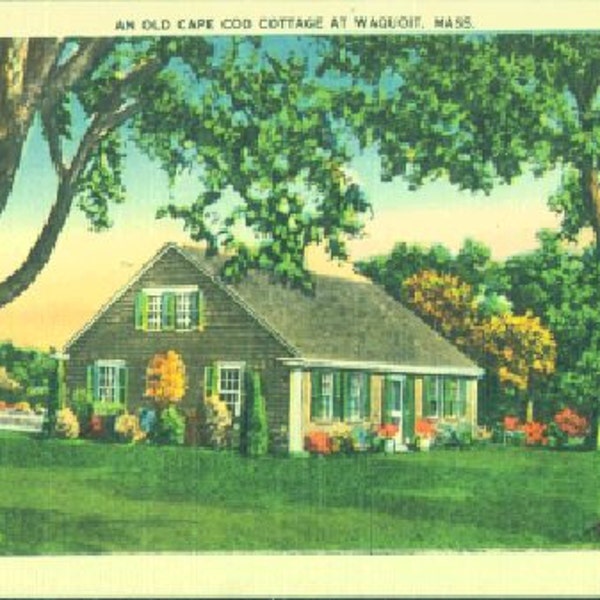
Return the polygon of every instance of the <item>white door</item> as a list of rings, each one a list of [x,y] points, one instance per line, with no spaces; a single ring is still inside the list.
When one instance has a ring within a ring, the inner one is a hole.
[[[390,404],[389,407],[391,419],[393,424],[397,425],[398,429],[397,440],[403,440],[403,416],[404,390],[405,378],[402,376],[391,376],[387,382],[390,387],[388,396]]]

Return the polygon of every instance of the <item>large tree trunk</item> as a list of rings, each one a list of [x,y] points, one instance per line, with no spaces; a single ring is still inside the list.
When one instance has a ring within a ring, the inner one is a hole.
[[[68,57],[64,55],[65,47],[62,39],[0,39],[0,215],[5,208],[13,189],[16,174],[21,163],[23,146],[36,117],[42,118],[53,165],[59,180],[56,198],[47,220],[24,262],[0,284],[0,307],[10,303],[31,285],[48,262],[71,210],[78,180],[95,146],[108,128],[118,125],[122,114],[117,112],[102,120],[97,118],[82,138],[79,148],[69,165],[63,159],[60,142],[60,133],[55,126],[55,118],[66,94],[96,66],[114,44],[114,40],[104,38],[84,40],[73,46]]]
[[[42,100],[42,95],[47,87],[49,75],[59,56],[61,46],[58,40],[41,40],[5,39],[0,41],[0,214],[4,210],[13,187],[16,173],[20,164],[23,145]]]

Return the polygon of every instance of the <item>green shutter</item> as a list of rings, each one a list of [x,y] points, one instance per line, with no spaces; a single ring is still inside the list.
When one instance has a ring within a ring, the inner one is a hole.
[[[87,367],[86,378],[86,386],[89,398],[92,401],[97,401],[99,397],[98,388],[98,367],[95,362]]]
[[[393,392],[391,380],[390,380],[389,376],[385,378],[384,385],[384,406],[382,418],[382,423],[387,424],[392,423],[392,419],[391,414],[393,397],[392,394]]]
[[[334,420],[343,420],[343,390],[342,373],[336,370],[333,374],[333,416]]]
[[[210,365],[205,367],[204,372],[204,397],[207,398],[214,395],[218,393],[218,367],[215,365]]]
[[[343,398],[342,407],[343,416],[344,420],[347,420],[351,417],[352,413],[350,409],[351,393],[351,385],[352,373],[344,371],[342,374],[342,394]]]
[[[118,401],[126,406],[127,402],[128,382],[128,370],[126,366],[123,366],[118,369],[118,374],[119,392],[119,396]]]
[[[361,416],[363,418],[369,418],[371,413],[371,391],[370,389],[371,377],[369,373],[363,373],[364,389],[364,404],[363,402],[364,410]]]
[[[311,420],[316,417],[318,419],[323,418],[322,393],[322,374],[318,371],[311,371],[311,408],[310,406]]]
[[[199,289],[198,292],[192,296],[192,318],[198,329],[200,331],[204,330],[206,322],[206,318],[205,303],[203,292]]]
[[[411,439],[414,437],[415,413],[415,377],[411,375],[406,376],[404,391],[403,416],[403,437]]]
[[[161,326],[163,330],[175,330],[175,313],[176,309],[175,302],[176,298],[174,292],[165,292],[162,294],[161,307]]]
[[[139,291],[135,298],[135,329],[138,330],[147,331],[148,321],[148,299],[147,294],[142,291]]]
[[[88,365],[86,369],[86,389],[87,397],[89,401],[93,401],[95,399],[94,378],[94,365]]]

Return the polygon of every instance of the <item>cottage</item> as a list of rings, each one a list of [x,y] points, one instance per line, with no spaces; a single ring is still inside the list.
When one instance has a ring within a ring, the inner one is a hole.
[[[215,262],[206,259],[200,250],[168,243],[135,276],[68,344],[67,387],[72,391],[85,388],[97,402],[119,403],[132,412],[146,404],[147,366],[154,355],[174,349],[185,361],[188,388],[180,406],[187,415],[195,415],[212,381],[218,382],[218,393],[236,419],[241,415],[244,399],[244,370],[251,369],[260,373],[272,443],[291,452],[302,451],[306,434],[316,430],[328,431],[339,421],[356,426],[375,427],[383,423],[396,423],[401,440],[415,438],[415,423],[424,416],[435,421],[461,422],[474,431],[477,419],[477,383],[481,369],[380,288],[370,283],[318,275],[315,296],[270,283],[266,275],[254,272],[237,284],[227,284],[218,277]]]

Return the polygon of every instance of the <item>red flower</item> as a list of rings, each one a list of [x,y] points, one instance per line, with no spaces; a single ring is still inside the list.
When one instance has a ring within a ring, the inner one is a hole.
[[[331,451],[331,441],[330,437],[326,432],[320,431],[312,431],[305,437],[305,444],[306,450],[312,453],[323,454],[329,454]]]
[[[567,407],[555,415],[554,420],[561,431],[572,437],[578,437],[583,436],[587,433],[588,427],[588,423],[585,417],[580,416],[573,410]]]
[[[435,424],[426,419],[419,419],[415,425],[415,430],[416,434],[422,437],[433,437],[436,433],[436,429]]]
[[[503,421],[504,429],[507,431],[515,431],[517,430],[519,426],[519,422],[518,417],[512,416],[505,416]]]
[[[398,426],[394,424],[384,424],[378,429],[378,433],[379,437],[386,438],[392,438],[396,436],[399,430]]]
[[[547,426],[539,422],[532,421],[522,426],[522,430],[526,435],[526,444],[529,445],[545,444],[547,442],[546,433]]]

